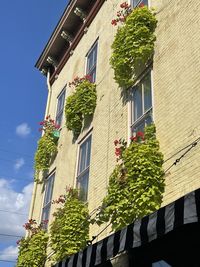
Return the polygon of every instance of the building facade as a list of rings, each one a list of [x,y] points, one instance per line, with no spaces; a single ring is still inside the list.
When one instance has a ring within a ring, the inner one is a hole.
[[[89,211],[93,210],[99,206],[106,194],[110,175],[116,163],[113,141],[122,137],[129,140],[133,132],[141,129],[152,120],[155,122],[160,147],[165,159],[164,168],[166,170],[171,167],[166,173],[165,179],[166,185],[162,205],[164,206],[200,187],[199,175],[200,165],[199,159],[200,147],[198,140],[200,133],[199,117],[200,111],[200,93],[199,86],[200,52],[199,48],[200,38],[199,30],[200,20],[200,1],[172,0],[159,0],[130,1],[133,7],[142,3],[156,9],[156,17],[158,21],[156,32],[155,50],[152,63],[143,73],[129,92],[123,95],[114,80],[114,74],[109,62],[111,55],[111,47],[117,28],[110,24],[116,16],[121,0],[70,0],[62,16],[35,66],[46,76],[49,91],[45,115],[51,115],[61,127],[60,136],[58,143],[58,152],[46,175],[44,184],[35,184],[33,197],[30,210],[30,218],[34,218],[39,222],[44,219],[53,220],[52,215],[56,208],[51,202],[65,192],[65,186],[77,187],[84,191],[84,198],[88,203]],[[74,139],[72,132],[68,130],[65,125],[64,106],[66,99],[74,90],[68,85],[77,76],[82,77],[89,73],[97,86],[97,105],[92,119],[85,123],[78,138]],[[93,226],[91,230],[91,236],[100,232],[103,227]],[[98,238],[99,240],[111,234],[109,227]]]

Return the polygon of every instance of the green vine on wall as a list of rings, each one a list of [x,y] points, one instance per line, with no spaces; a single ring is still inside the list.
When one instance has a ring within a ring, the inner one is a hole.
[[[125,140],[116,140],[115,143],[116,147],[115,154],[116,154],[118,163],[110,177],[107,196],[104,198],[103,202],[102,209],[97,220],[98,225],[110,220],[112,223],[112,229],[117,230],[129,224],[135,220],[144,216],[158,209],[162,202],[162,195],[164,191],[164,172],[162,167],[163,161],[163,156],[161,152],[159,152],[159,144],[155,135],[155,125],[146,127],[144,136],[140,131],[136,136],[131,138],[131,144],[127,147]]]
[[[54,260],[58,261],[73,254],[77,252],[85,247],[89,238],[89,214],[88,209],[86,204],[78,199],[78,190],[69,188],[66,193],[68,194],[60,196],[58,200],[54,201],[54,203],[62,203],[63,207],[58,208],[54,215],[55,219],[50,227],[50,231],[51,241],[50,245],[54,252],[55,252],[54,256]]]
[[[47,116],[45,120],[39,123],[42,127],[40,130],[44,131],[44,135],[39,139],[38,144],[37,150],[35,154],[35,166],[34,164],[35,172],[35,181],[38,182],[38,177],[39,171],[44,171],[49,169],[52,157],[57,153],[57,138],[53,135],[55,131],[58,131],[60,126],[56,125],[55,121],[50,118],[50,116]]]
[[[122,3],[120,7],[124,9],[124,16],[122,11],[117,13],[118,18],[112,21],[112,24],[115,25],[119,22],[123,23],[122,26],[118,27],[112,47],[112,55],[110,59],[110,63],[114,71],[114,80],[118,83],[120,87],[127,88],[134,84],[135,81],[138,76],[144,69],[153,55],[154,49],[154,43],[156,39],[154,32],[156,27],[157,23],[154,12],[150,10],[145,6],[141,6],[134,9],[130,12],[130,7],[126,3]]]
[[[19,254],[16,267],[36,267],[40,266],[43,267],[45,263],[47,257],[46,256],[46,251],[48,239],[48,234],[41,228],[43,228],[42,224],[38,226],[37,225],[35,220],[30,219],[29,222],[24,225],[24,227],[28,230],[29,234],[28,238],[23,238],[17,242],[19,246]]]
[[[67,98],[65,107],[66,125],[68,130],[72,130],[75,136],[78,136],[80,133],[83,125],[83,121],[85,117],[89,115],[93,115],[96,105],[97,96],[96,91],[96,86],[95,84],[90,82],[88,76],[83,77],[85,78],[81,78],[77,77],[70,85],[75,87],[75,91],[72,95]]]

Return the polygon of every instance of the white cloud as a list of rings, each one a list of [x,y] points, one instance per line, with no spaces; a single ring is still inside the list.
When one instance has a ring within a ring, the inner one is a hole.
[[[25,137],[31,133],[31,129],[28,125],[27,123],[23,123],[19,125],[16,127],[16,134],[20,136],[21,137]]]
[[[10,246],[0,251],[0,260],[15,261],[17,259],[18,253],[18,247],[16,246]]]
[[[17,159],[14,165],[14,169],[18,171],[25,163],[24,159],[22,158],[18,158],[20,159]]]
[[[1,178],[0,181],[0,210],[9,211],[13,211],[13,213],[5,212],[0,211],[1,220],[0,221],[0,233],[4,233],[6,234],[19,236],[23,236],[25,232],[23,227],[22,226],[28,219],[28,215],[30,202],[32,194],[33,183],[31,183],[24,187],[21,192],[16,192],[12,187],[12,181],[9,181],[5,179]]]
[[[23,225],[28,219],[28,214],[29,210],[30,202],[32,195],[33,183],[30,183],[23,188],[20,193],[16,191],[12,188],[13,180],[8,180],[1,178],[0,179],[0,233],[4,233],[5,235],[24,236],[25,232]],[[0,260],[5,260],[14,261],[17,259],[18,247],[15,245],[17,240],[21,237],[6,237],[6,236],[1,239],[1,243],[4,247],[0,252]],[[13,245],[10,245],[11,240],[13,243]],[[8,245],[9,242],[9,247]]]

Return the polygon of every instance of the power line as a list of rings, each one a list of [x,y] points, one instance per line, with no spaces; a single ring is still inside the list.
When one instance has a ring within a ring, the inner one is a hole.
[[[0,160],[8,162],[12,162],[14,165],[16,162],[16,160],[14,159],[12,159],[0,158]],[[26,163],[22,166],[26,166],[33,167],[33,165],[28,163],[29,164]]]
[[[0,212],[11,213],[21,215],[28,216],[28,214],[16,212],[14,211],[4,210],[0,209]]]
[[[180,151],[182,151],[186,149],[187,148],[188,148],[185,152],[170,165],[165,171],[165,173],[169,171],[172,167],[176,165],[180,162],[182,158],[184,158],[186,154],[190,152],[190,150],[191,150],[197,145],[200,140],[200,136],[199,138],[185,148]]]
[[[16,261],[6,260],[0,260],[0,262],[5,262],[16,263],[18,261],[14,260]]]
[[[0,236],[12,237],[21,238],[24,236],[13,235],[9,234],[6,234],[0,233]]]
[[[165,163],[171,159],[175,156],[178,155],[178,154],[186,149],[191,146],[195,143],[200,141],[200,137],[197,138],[197,139],[188,145],[179,150],[171,156],[164,161],[164,163]]]
[[[16,151],[7,150],[2,148],[0,148],[0,151],[4,152],[9,153],[20,155],[25,156],[31,158],[32,158],[34,157],[28,154],[23,153]]]

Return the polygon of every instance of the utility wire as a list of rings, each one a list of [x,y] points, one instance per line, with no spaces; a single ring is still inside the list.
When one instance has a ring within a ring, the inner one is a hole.
[[[175,156],[179,154],[179,153],[183,151],[194,144],[195,143],[200,141],[200,137],[197,138],[197,139],[188,145],[184,147],[175,153],[164,161],[164,163],[165,163],[171,159]]]
[[[0,160],[8,162],[12,162],[14,165],[16,163],[16,159],[12,159],[0,158]],[[23,167],[26,166],[33,167],[33,165],[28,163],[29,164],[25,163],[23,166]]]
[[[13,235],[9,234],[6,234],[0,233],[0,236],[12,237],[21,238],[24,236]]]
[[[28,214],[16,212],[15,211],[5,210],[0,209],[0,212],[11,213],[21,215],[27,216]]]
[[[0,148],[0,151],[13,154],[21,155],[27,157],[32,158],[34,157],[28,154],[23,153],[16,151],[7,150],[2,148]]]
[[[186,150],[184,149],[188,148],[185,152],[170,165],[165,171],[165,173],[169,171],[172,167],[176,165],[180,162],[182,158],[184,158],[186,154],[190,152],[190,150],[191,150],[197,145],[200,140],[200,136],[198,139],[180,151]]]
[[[5,262],[16,263],[18,261],[5,260],[0,260],[0,262]]]

